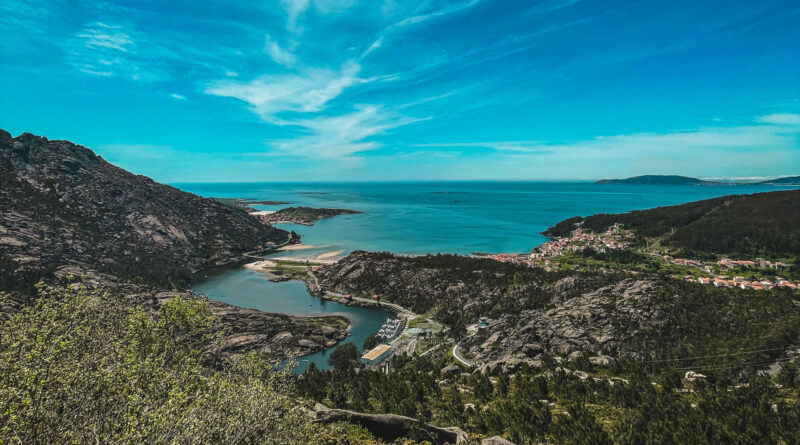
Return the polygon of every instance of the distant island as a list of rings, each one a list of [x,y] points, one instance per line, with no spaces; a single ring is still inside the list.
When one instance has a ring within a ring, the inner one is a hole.
[[[282,209],[272,213],[264,214],[259,215],[263,223],[273,223],[290,222],[305,225],[313,225],[314,222],[320,219],[329,218],[344,214],[361,214],[361,211],[346,209],[320,208],[301,207],[290,207]]]
[[[702,180],[697,178],[675,175],[644,175],[621,179],[602,179],[595,182],[595,184],[641,185],[713,185],[728,184],[730,183],[713,182]]]
[[[791,186],[800,185],[800,176],[778,178],[759,182],[731,181],[726,180],[720,181],[710,181],[691,177],[676,175],[642,175],[621,179],[602,179],[595,182],[595,184],[634,185],[774,185]]]

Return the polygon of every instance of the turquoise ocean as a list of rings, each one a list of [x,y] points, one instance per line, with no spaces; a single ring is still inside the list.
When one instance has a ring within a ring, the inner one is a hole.
[[[498,252],[526,252],[546,240],[540,233],[550,226],[564,219],[578,215],[584,216],[597,213],[616,213],[682,203],[725,195],[764,192],[782,188],[767,186],[657,186],[600,185],[586,182],[417,182],[413,183],[302,183],[174,184],[180,189],[208,197],[228,197],[291,202],[287,205],[254,206],[261,210],[275,210],[289,206],[303,206],[354,209],[365,213],[357,215],[343,215],[319,221],[312,227],[293,225],[282,226],[301,233],[303,242],[327,250],[351,250],[388,251],[399,254]]]

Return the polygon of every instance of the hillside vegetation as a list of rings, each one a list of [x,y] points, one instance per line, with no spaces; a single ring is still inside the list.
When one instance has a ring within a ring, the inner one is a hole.
[[[733,195],[672,206],[633,211],[622,214],[599,214],[586,217],[576,217],[565,220],[546,230],[543,234],[553,237],[566,236],[578,226],[596,232],[604,231],[617,222],[631,229],[639,236],[649,238],[660,238],[662,245],[690,252],[703,252],[724,254],[752,258],[758,256],[777,258],[791,258],[800,256],[800,190],[788,190],[748,195]]]
[[[141,310],[130,311],[110,298],[83,290],[43,294],[38,302],[0,320],[0,443],[312,443],[312,432],[304,415],[295,408],[297,402],[290,397],[290,375],[286,372],[273,372],[255,355],[242,356],[225,363],[220,371],[211,373],[205,367],[206,352],[217,348],[221,338],[220,325],[202,301],[185,301],[176,298],[163,305],[157,317],[151,317]]]

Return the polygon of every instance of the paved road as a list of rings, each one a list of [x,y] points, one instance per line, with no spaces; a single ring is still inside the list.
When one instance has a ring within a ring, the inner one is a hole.
[[[242,258],[250,258],[260,260],[264,260],[263,254],[268,251],[271,252],[277,252],[280,248],[291,244],[293,240],[291,238],[286,241],[280,244],[276,244],[274,248],[270,249],[264,248],[255,250],[242,254]]]
[[[453,354],[454,358],[463,364],[468,367],[472,367],[472,364],[459,355],[458,351],[461,342],[458,342],[453,349]]]
[[[433,351],[439,348],[444,343],[441,343],[434,346],[421,354],[420,353],[420,357],[426,356],[427,355]]]

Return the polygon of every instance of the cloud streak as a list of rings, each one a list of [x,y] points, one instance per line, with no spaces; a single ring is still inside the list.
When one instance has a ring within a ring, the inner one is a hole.
[[[83,73],[103,77],[120,77],[135,81],[148,82],[166,80],[171,78],[164,66],[167,60],[174,58],[174,54],[154,44],[143,34],[116,24],[110,24],[98,21],[86,25],[63,44],[68,63]]]
[[[303,128],[304,134],[290,139],[269,141],[268,145],[278,151],[273,154],[329,159],[344,158],[349,157],[357,153],[374,150],[383,145],[379,142],[369,138],[383,134],[391,129],[420,121],[421,119],[409,118],[394,114],[376,106],[360,106],[356,111],[342,115],[293,121],[292,125]]]
[[[637,133],[597,137],[591,139],[556,143],[539,141],[520,141],[452,142],[417,144],[416,147],[435,148],[458,148],[481,147],[493,150],[497,154],[486,165],[494,171],[501,170],[518,177],[562,178],[575,178],[574,171],[594,171],[588,178],[645,174],[680,174],[729,176],[744,165],[755,174],[775,175],[775,165],[795,165],[800,159],[798,140],[800,136],[800,122],[795,120],[795,115],[769,115],[756,118],[754,124],[723,127],[708,127],[659,133]]]
[[[771,124],[784,125],[800,126],[800,114],[781,113],[768,114],[770,115],[761,116],[758,118],[758,122]]]
[[[321,111],[329,102],[337,97],[347,88],[370,81],[357,77],[361,67],[357,63],[348,62],[339,70],[312,68],[302,73],[295,73],[283,75],[265,75],[249,81],[224,80],[211,83],[204,89],[207,94],[238,99],[249,104],[252,111],[268,122],[281,123],[280,114],[287,112],[297,112],[308,113]]]

